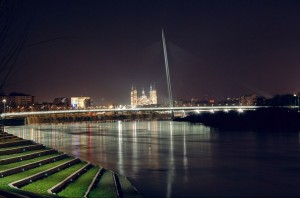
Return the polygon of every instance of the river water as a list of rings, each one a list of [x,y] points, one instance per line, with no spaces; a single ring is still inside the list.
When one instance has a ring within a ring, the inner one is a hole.
[[[224,131],[220,131],[201,125],[194,125],[184,122],[158,121],[123,122],[119,121],[110,123],[90,123],[45,124],[11,127],[6,127],[7,131],[25,139],[30,139],[73,155],[115,171],[128,177],[144,197],[257,197],[277,197],[300,196],[300,132],[292,132]]]

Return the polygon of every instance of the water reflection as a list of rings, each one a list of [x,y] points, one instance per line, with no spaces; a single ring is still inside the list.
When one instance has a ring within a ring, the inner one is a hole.
[[[187,173],[188,165],[187,151],[186,138],[186,125],[184,125],[183,128],[183,162],[185,174],[184,175],[184,180],[187,181],[188,181],[188,177],[186,173]]]
[[[138,152],[137,148],[138,150],[137,139],[137,122],[136,121],[132,122],[132,129],[133,133],[132,134],[133,138],[132,147],[133,159],[135,160],[132,160],[133,168],[133,170],[131,170],[135,173],[133,174],[137,174],[137,168],[139,164],[138,163]]]
[[[167,179],[167,196],[165,197],[171,197],[172,190],[172,186],[173,182],[174,172],[175,168],[173,164],[174,164],[174,155],[173,151],[174,153],[173,140],[173,126],[171,121],[170,124],[170,149],[169,162],[169,166],[168,164],[169,169]]]
[[[226,196],[287,196],[300,195],[298,184],[300,180],[300,133],[276,133],[216,131],[210,128],[199,125],[192,125],[188,123],[179,123],[166,121],[162,122],[157,121],[145,122],[119,122],[110,123],[83,123],[31,125],[20,127],[8,127],[8,132],[12,133],[26,139],[30,139],[100,165],[106,168],[114,170],[129,177],[145,197],[166,197],[209,196],[213,197]],[[280,185],[280,188],[273,188]]]
[[[124,167],[123,162],[123,151],[122,147],[123,141],[122,126],[122,122],[120,121],[118,121],[118,168],[121,174],[124,174],[123,165]]]

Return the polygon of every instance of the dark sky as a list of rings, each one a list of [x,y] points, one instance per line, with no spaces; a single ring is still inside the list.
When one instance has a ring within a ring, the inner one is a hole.
[[[284,93],[292,93],[300,91],[300,1],[231,0],[159,1],[152,0],[120,1],[109,0],[105,1],[47,0],[19,0],[17,7],[16,16],[14,20],[15,29],[11,34],[15,40],[19,39],[23,27],[30,27],[26,39],[26,45],[17,61],[16,72],[7,85],[6,92],[15,91],[36,95],[39,101],[52,101],[54,97],[71,96],[90,96],[96,104],[106,104],[110,103],[129,104],[131,87],[134,83],[140,92],[143,87],[147,92],[151,83],[155,82],[159,97],[159,102],[163,103],[167,96],[167,90],[161,39],[161,28],[164,28],[167,41],[174,99],[206,98],[222,98],[254,93],[266,96]]]

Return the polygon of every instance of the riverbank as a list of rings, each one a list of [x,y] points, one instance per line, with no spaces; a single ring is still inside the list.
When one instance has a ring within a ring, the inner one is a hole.
[[[300,113],[295,110],[290,109],[286,108],[264,108],[251,111],[247,111],[241,112],[235,111],[223,112],[225,111],[207,112],[196,114],[190,115],[186,117],[182,118],[175,118],[174,121],[186,121],[192,123],[200,123],[206,126],[223,129],[252,130],[300,130]]]
[[[153,120],[171,120],[171,117],[169,113],[162,113],[152,112],[142,113],[140,112],[128,114],[118,113],[108,113],[100,114],[88,112],[89,113],[77,113],[55,114],[35,115],[31,115],[24,117],[5,118],[3,123],[7,126],[15,126],[29,124],[33,124],[56,123],[61,123],[84,122],[90,121],[94,122],[104,122],[125,121],[140,121],[144,120],[148,121]]]
[[[131,184],[127,178],[114,172],[67,154],[60,152],[56,150],[34,142],[30,140],[23,139],[17,136],[4,132],[0,132],[0,184],[0,197],[97,197],[101,196],[112,197],[141,197],[135,187]]]

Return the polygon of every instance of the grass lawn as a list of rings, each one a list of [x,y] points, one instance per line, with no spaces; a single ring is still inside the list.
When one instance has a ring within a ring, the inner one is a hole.
[[[44,179],[38,180],[30,184],[23,187],[22,190],[30,191],[36,193],[44,195],[46,195],[48,194],[47,190],[54,186],[65,179],[66,178],[70,175],[75,172],[81,168],[87,163],[83,162],[80,162],[82,163],[75,164],[54,174],[50,175]]]
[[[57,194],[61,197],[83,197],[86,191],[94,177],[99,169],[99,167],[98,166],[94,166],[85,173],[78,178],[77,180],[72,183],[69,184],[64,190]]]
[[[108,198],[117,197],[116,189],[114,183],[112,175],[113,174],[109,171],[105,171],[103,175],[101,176],[99,181],[91,191],[89,195],[90,198],[100,198],[98,197]]]

